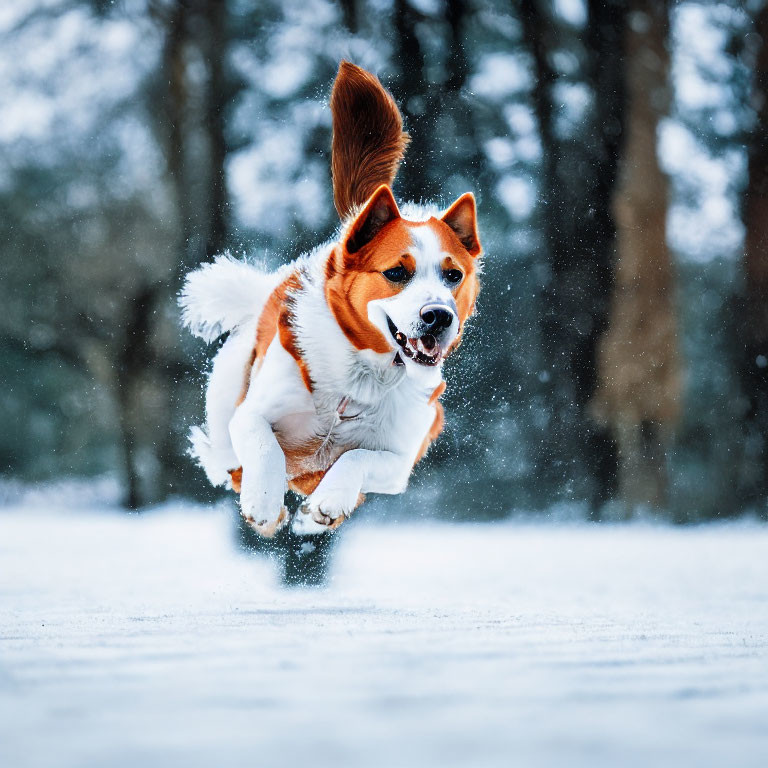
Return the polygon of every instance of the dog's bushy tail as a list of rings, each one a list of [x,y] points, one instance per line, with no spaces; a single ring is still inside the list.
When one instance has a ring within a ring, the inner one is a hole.
[[[247,262],[233,257],[227,253],[217,257],[213,263],[205,264],[188,274],[179,297],[183,324],[195,335],[210,343],[224,333],[236,329],[259,314],[279,279],[276,274],[270,274]]]
[[[402,118],[394,99],[384,88],[376,76],[347,61],[342,61],[332,90],[331,105],[333,125],[332,156],[332,172],[335,208],[344,220],[358,206],[362,205],[381,184],[392,184],[409,141],[409,135],[403,131]]]

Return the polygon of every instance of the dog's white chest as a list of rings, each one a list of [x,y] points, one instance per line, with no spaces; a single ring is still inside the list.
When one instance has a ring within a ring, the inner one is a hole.
[[[273,430],[286,456],[289,477],[326,470],[345,452],[359,448],[374,450],[401,450],[404,435],[411,435],[419,444],[423,438],[422,432],[429,427],[431,410],[426,403],[415,403],[406,392],[385,393],[375,402],[363,403],[348,395],[321,392],[313,394],[314,412],[285,414],[273,424]]]
[[[367,447],[378,447],[382,441],[386,444],[386,436],[389,430],[389,420],[386,413],[390,410],[384,402],[371,404],[359,402],[349,395],[320,395],[315,398],[316,413],[312,432],[315,439],[320,439],[324,449],[340,448],[342,452],[354,448]]]

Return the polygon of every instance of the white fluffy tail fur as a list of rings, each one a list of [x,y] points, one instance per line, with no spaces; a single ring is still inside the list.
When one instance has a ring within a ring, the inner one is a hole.
[[[187,275],[179,300],[182,311],[182,323],[195,335],[210,343],[225,332],[234,330],[259,314],[272,291],[279,282],[280,273],[268,273],[251,264],[225,253],[217,257],[213,263],[205,264]]]

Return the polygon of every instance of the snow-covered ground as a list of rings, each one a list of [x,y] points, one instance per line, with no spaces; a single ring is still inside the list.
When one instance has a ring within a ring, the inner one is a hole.
[[[170,507],[135,517],[112,512],[53,512],[28,507],[0,510],[0,766],[32,766],[334,766],[768,766],[768,528],[752,524],[676,529],[652,526],[379,524],[355,520],[338,540],[326,588],[283,588],[274,563],[239,549],[230,512],[223,508]]]

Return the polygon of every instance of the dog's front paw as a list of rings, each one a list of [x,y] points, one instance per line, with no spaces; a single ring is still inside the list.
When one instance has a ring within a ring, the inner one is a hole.
[[[363,497],[358,488],[325,483],[321,482],[305,503],[304,508],[314,521],[321,525],[335,530],[354,510],[361,502]]]
[[[284,490],[276,483],[267,483],[263,484],[255,482],[244,472],[242,480],[240,499],[241,515],[252,528],[263,536],[271,539],[289,518],[283,505]]]
[[[265,521],[257,522],[252,518],[247,517],[241,510],[241,514],[249,527],[265,538],[273,538],[278,531],[284,526],[288,519],[288,514],[285,508],[281,508],[280,512],[277,518],[271,521]]]
[[[309,513],[306,505],[302,505],[299,509],[300,514],[296,514],[293,518],[292,523],[292,532],[298,536],[312,536],[326,533],[331,529],[328,525],[317,522]],[[342,521],[345,519],[343,516],[338,520]]]

